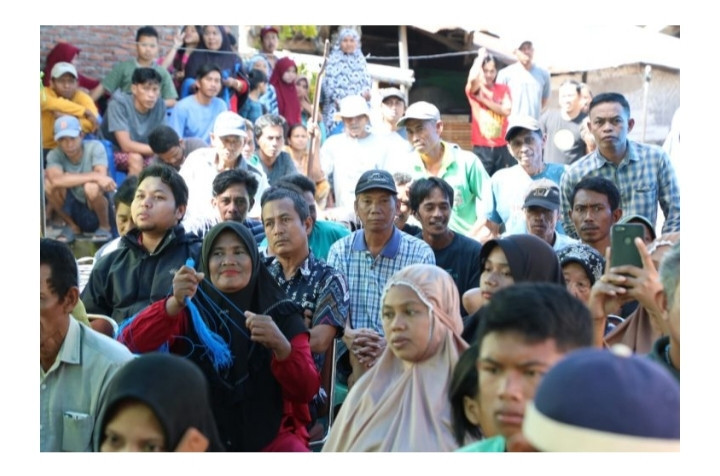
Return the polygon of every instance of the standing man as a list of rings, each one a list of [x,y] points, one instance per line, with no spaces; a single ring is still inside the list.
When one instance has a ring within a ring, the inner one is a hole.
[[[549,163],[559,163],[569,165],[586,155],[586,144],[581,135],[582,122],[588,116],[582,110],[583,106],[580,83],[573,80],[566,80],[559,86],[559,109],[546,110],[540,118],[540,123],[546,139],[544,158]]]
[[[551,85],[549,72],[533,63],[534,48],[531,41],[523,41],[514,53],[518,61],[500,70],[497,77],[497,82],[509,86],[512,97],[512,106],[511,115],[527,115],[539,120],[542,111],[545,107],[551,92]]]
[[[274,114],[265,114],[256,120],[254,126],[254,133],[258,146],[257,153],[260,163],[252,164],[262,168],[266,175],[270,185],[274,185],[279,179],[287,175],[297,172],[294,161],[287,151],[283,151],[284,139],[287,134],[287,122],[282,116]]]
[[[99,431],[98,418],[109,382],[122,365],[134,357],[124,345],[80,323],[69,315],[78,302],[78,267],[72,252],[68,246],[57,241],[41,237],[40,242],[40,451],[92,451],[93,431]]]
[[[198,262],[202,240],[193,235],[187,235],[180,222],[183,218],[187,206],[188,190],[183,178],[173,168],[163,165],[150,165],[140,174],[137,188],[131,207],[132,219],[136,226],[125,235],[119,248],[95,264],[81,296],[87,312],[105,314],[120,323],[153,302],[165,298],[171,289],[174,272],[186,263],[188,257]]]
[[[579,160],[571,166],[561,181],[564,226],[568,235],[575,236],[577,232],[567,212],[571,210],[570,197],[575,186],[582,178],[590,176],[601,177],[611,180],[619,190],[621,202],[620,206],[625,214],[643,216],[649,219],[654,228],[656,224],[658,203],[665,217],[662,234],[680,231],[680,193],[676,175],[669,157],[663,149],[657,146],[638,143],[627,138],[634,125],[634,121],[631,117],[629,104],[624,96],[618,93],[600,93],[591,100],[589,111],[589,128],[598,146],[596,150]]]
[[[420,101],[411,105],[398,123],[398,127],[404,126],[407,131],[408,139],[415,150],[409,154],[412,178],[440,177],[450,184],[454,192],[452,213],[449,224],[450,229],[479,241],[483,240],[488,231],[485,226],[487,213],[492,209],[492,193],[489,176],[482,164],[472,152],[462,150],[457,144],[447,143],[441,139],[443,125],[438,108],[431,103]]]
[[[262,50],[261,53],[267,61],[269,66],[268,71],[265,72],[269,79],[272,75],[272,71],[276,64],[278,59],[279,59],[275,53],[279,43],[279,31],[273,26],[264,26],[260,32],[261,46]]]
[[[599,177],[587,177],[576,184],[570,196],[568,216],[572,222],[581,242],[595,248],[603,257],[611,243],[610,233],[612,225],[618,222],[623,215],[623,211],[620,207],[620,194],[617,188],[610,180]]]
[[[547,179],[541,179],[532,182],[525,199],[523,207],[528,232],[544,240],[557,251],[571,244],[577,243],[578,241],[556,231],[556,226],[560,216],[560,190],[557,184]]]
[[[435,177],[421,178],[414,182],[410,188],[409,195],[409,207],[415,217],[422,225],[421,237],[432,249],[435,256],[436,265],[442,268],[450,274],[456,285],[461,297],[467,290],[478,286],[481,271],[479,266],[481,246],[478,242],[448,228],[453,204],[453,188],[441,178]],[[460,310],[463,317],[468,314],[460,302]]]

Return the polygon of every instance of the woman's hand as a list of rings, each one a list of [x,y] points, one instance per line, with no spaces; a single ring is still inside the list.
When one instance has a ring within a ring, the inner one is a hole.
[[[204,278],[204,273],[195,271],[192,267],[182,266],[175,274],[173,281],[173,294],[166,302],[166,312],[172,316],[177,315],[185,306],[185,298],[192,298],[196,294],[198,285]]]
[[[291,354],[291,347],[290,343],[282,333],[270,316],[255,314],[249,311],[245,311],[246,320],[245,325],[251,333],[251,340],[259,343],[273,351],[277,360],[284,360]]]

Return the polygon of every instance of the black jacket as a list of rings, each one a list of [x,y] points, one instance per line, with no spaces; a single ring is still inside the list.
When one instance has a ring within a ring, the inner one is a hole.
[[[110,316],[119,323],[141,310],[151,303],[167,296],[172,292],[172,282],[175,272],[191,257],[198,263],[202,240],[193,234],[186,234],[182,225],[177,225],[168,231],[155,251],[150,253],[137,243],[140,232],[136,228],[123,237],[117,250],[103,257],[94,265],[88,282],[82,293],[81,298],[88,313],[104,314]]]

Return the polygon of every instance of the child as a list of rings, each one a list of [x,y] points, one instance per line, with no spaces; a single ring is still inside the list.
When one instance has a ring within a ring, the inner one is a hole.
[[[270,84],[274,86],[277,94],[278,106],[279,114],[283,116],[290,125],[301,123],[301,106],[298,97],[295,82],[297,75],[297,67],[294,61],[287,56],[278,60],[270,78]]]
[[[262,70],[254,69],[248,73],[250,91],[246,100],[239,112],[239,114],[253,123],[261,116],[268,113],[267,107],[260,101],[260,97],[266,93],[268,86],[268,79],[266,74]]]

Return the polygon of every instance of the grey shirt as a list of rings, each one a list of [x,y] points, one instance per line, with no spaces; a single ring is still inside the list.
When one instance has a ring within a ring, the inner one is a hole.
[[[147,144],[149,134],[158,126],[163,124],[165,120],[166,108],[163,100],[159,98],[153,108],[146,113],[142,114],[135,109],[133,95],[117,90],[108,104],[106,113],[100,129],[103,138],[109,140],[113,145],[115,150],[120,150],[114,131],[128,131],[131,139],[136,142]]]

